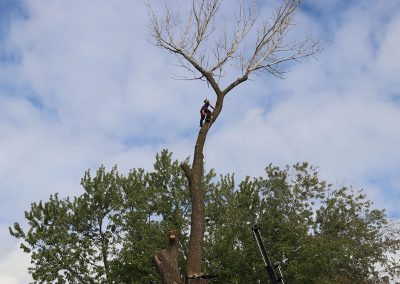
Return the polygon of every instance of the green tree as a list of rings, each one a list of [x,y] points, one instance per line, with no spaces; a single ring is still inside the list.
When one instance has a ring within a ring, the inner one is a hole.
[[[203,265],[209,273],[219,275],[213,283],[265,283],[268,278],[251,229],[254,223],[259,224],[267,248],[274,262],[280,262],[286,281],[292,283],[384,283],[377,269],[385,269],[384,274],[390,277],[399,277],[399,265],[389,259],[388,253],[398,253],[400,248],[398,231],[390,231],[389,223],[383,210],[372,209],[372,204],[365,195],[346,187],[335,188],[320,178],[317,170],[304,163],[282,169],[269,165],[266,169],[264,177],[254,178],[247,177],[236,186],[234,175],[221,176],[218,180],[212,170],[203,178],[203,185],[207,192],[206,200],[205,259]],[[177,252],[178,263],[183,267],[185,253],[188,249],[190,204],[187,180],[180,168],[180,164],[172,159],[172,154],[165,150],[156,156],[153,171],[147,172],[142,169],[132,170],[125,176],[118,173],[116,167],[108,172],[101,166],[93,178],[88,170],[82,180],[83,194],[73,199],[60,199],[57,194],[50,197],[49,201],[34,203],[25,215],[29,223],[26,233],[17,222],[10,231],[12,235],[22,240],[21,249],[31,253],[32,263],[30,270],[36,283],[159,283],[159,276],[152,264],[152,257],[164,243],[165,233],[173,228],[178,228],[182,245]]]
[[[30,269],[34,280],[43,283],[158,283],[159,277],[152,265],[152,257],[164,242],[166,229],[172,227],[181,230],[187,229],[188,195],[186,179],[177,162],[171,160],[171,153],[164,150],[157,156],[153,172],[146,172],[142,169],[132,170],[126,176],[120,175],[115,167],[108,173],[102,165],[93,178],[88,170],[81,181],[84,193],[72,200],[68,198],[60,199],[57,193],[46,202],[32,203],[30,211],[24,212],[30,228],[26,233],[17,222],[10,230],[11,235],[23,240],[21,247],[26,253],[31,253],[32,265]]]
[[[371,209],[372,203],[360,192],[354,192],[350,187],[335,188],[320,178],[317,170],[304,163],[282,169],[271,165],[266,168],[266,176],[255,179],[247,178],[236,187],[233,176],[224,176],[209,194],[209,201],[207,205],[206,264],[208,270],[217,271],[220,277],[213,283],[265,283],[268,278],[259,252],[251,231],[252,225],[257,222],[260,226],[264,241],[273,261],[281,263],[284,277],[288,283],[385,283],[381,276],[399,277],[399,265],[388,257],[388,252],[400,252],[400,235],[391,231],[384,210]],[[385,268],[384,273],[378,274],[381,268]]]
[[[11,234],[18,238],[22,238],[25,242],[22,246],[26,252],[32,252],[31,256],[34,267],[30,268],[34,279],[42,282],[51,283],[55,281],[62,283],[76,282],[81,283],[106,283],[109,278],[111,262],[115,257],[119,235],[112,232],[116,226],[117,210],[121,203],[119,191],[119,177],[114,169],[107,174],[103,166],[98,170],[95,178],[91,178],[90,173],[86,172],[82,182],[85,193],[71,201],[69,198],[60,199],[57,194],[51,196],[48,202],[32,203],[30,212],[24,212],[30,228],[26,234],[16,222],[14,230],[10,229]]]

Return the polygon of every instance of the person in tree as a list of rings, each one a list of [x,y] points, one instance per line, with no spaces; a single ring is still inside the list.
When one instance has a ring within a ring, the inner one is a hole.
[[[201,117],[200,122],[200,127],[202,127],[204,119],[207,121],[205,122],[210,122],[211,120],[211,112],[208,107],[211,107],[213,109],[215,108],[209,103],[208,99],[205,99],[204,102],[204,104],[201,109],[200,112]]]

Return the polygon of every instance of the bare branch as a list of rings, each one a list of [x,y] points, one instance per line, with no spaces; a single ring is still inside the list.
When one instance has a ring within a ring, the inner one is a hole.
[[[280,67],[282,63],[289,61],[296,61],[302,58],[310,56],[320,51],[320,47],[318,42],[310,39],[306,39],[298,43],[290,44],[282,42],[288,37],[288,33],[294,26],[294,16],[298,6],[303,2],[300,0],[285,0],[283,4],[278,10],[271,26],[266,21],[259,31],[259,35],[253,53],[247,62],[246,73],[250,74],[251,72],[265,70],[271,73],[272,75],[280,77],[284,72]]]
[[[235,15],[235,23],[236,29],[229,44],[228,35],[226,29],[222,31],[222,35],[219,40],[216,44],[215,50],[215,54],[216,62],[212,68],[211,66],[210,72],[212,73],[216,70],[221,70],[226,63],[230,60],[233,60],[238,58],[241,59],[241,56],[238,52],[238,48],[241,43],[246,37],[253,27],[257,19],[256,7],[255,2],[246,10],[243,3],[241,2],[239,11],[239,15]],[[225,53],[222,55],[220,50],[221,50]]]
[[[233,24],[218,24],[222,29],[216,29],[216,22],[221,21],[220,12],[222,0],[192,0],[184,21],[180,20],[175,11],[166,5],[162,16],[157,16],[148,4],[148,10],[150,18],[150,27],[153,44],[169,51],[177,56],[179,62],[177,66],[189,75],[174,75],[174,78],[184,80],[205,80],[211,85],[217,96],[227,93],[239,84],[247,80],[251,73],[266,71],[277,77],[282,78],[285,71],[286,62],[297,61],[308,56],[312,56],[321,50],[318,42],[308,38],[296,43],[289,43],[285,41],[295,24],[294,19],[295,13],[303,0],[282,0],[282,5],[276,9],[276,13],[269,21],[260,19],[255,0],[250,2],[241,0],[237,14],[233,15]],[[219,85],[221,78],[225,76],[230,65],[237,66],[241,72],[237,79],[228,84],[222,93]],[[248,47],[248,43],[254,35],[256,39],[252,46]],[[227,26],[235,27],[230,34]]]

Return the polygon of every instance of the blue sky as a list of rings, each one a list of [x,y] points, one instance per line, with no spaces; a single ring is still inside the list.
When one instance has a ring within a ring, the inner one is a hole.
[[[198,131],[198,112],[204,97],[214,100],[210,87],[201,82],[171,80],[171,74],[175,72],[174,57],[148,43],[146,6],[130,0],[108,1],[44,1],[14,1],[0,0],[0,157],[0,284],[28,283],[29,277],[26,270],[30,260],[19,251],[17,242],[9,236],[7,227],[16,221],[24,223],[23,211],[29,209],[31,202],[46,199],[54,192],[67,196],[81,194],[79,183],[84,171],[89,168],[94,170],[103,164],[110,168],[116,163],[122,173],[136,167],[151,168],[156,153],[165,148],[170,149],[177,160],[192,155],[194,140]],[[280,80],[268,75],[256,76],[228,95],[222,115],[209,134],[207,145],[207,165],[222,173],[235,172],[239,177],[262,175],[264,167],[270,163],[282,166],[300,161],[307,161],[320,168],[321,175],[335,185],[352,185],[355,189],[363,188],[377,208],[385,208],[390,217],[400,217],[400,125],[400,54],[400,2],[396,0],[324,0],[305,0],[305,5],[297,16],[298,35],[310,34],[323,40],[324,50],[316,60],[308,59],[292,65],[286,79]],[[279,1],[259,1],[269,7],[267,3]]]

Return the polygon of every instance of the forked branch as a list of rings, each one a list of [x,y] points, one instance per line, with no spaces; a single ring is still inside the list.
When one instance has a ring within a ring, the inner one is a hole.
[[[233,16],[233,23],[228,25],[235,27],[230,33],[227,28],[228,24],[221,22],[222,15],[221,10],[222,0],[192,0],[190,4],[184,20],[180,19],[177,12],[166,6],[164,13],[158,17],[149,4],[150,26],[152,39],[154,44],[175,54],[179,59],[178,66],[185,70],[185,75],[176,77],[191,80],[195,79],[206,80],[213,88],[217,96],[226,94],[239,84],[247,80],[252,73],[266,71],[277,77],[284,77],[286,62],[295,61],[313,55],[321,50],[319,42],[309,38],[298,41],[287,41],[290,32],[295,25],[294,17],[303,0],[282,0],[281,6],[277,8],[275,13],[269,21],[261,18],[255,1],[248,2],[244,1],[239,1],[238,13]],[[232,64],[240,69],[240,75],[222,90],[219,85],[219,79],[229,72]],[[222,26],[222,29],[217,29],[216,26]]]

